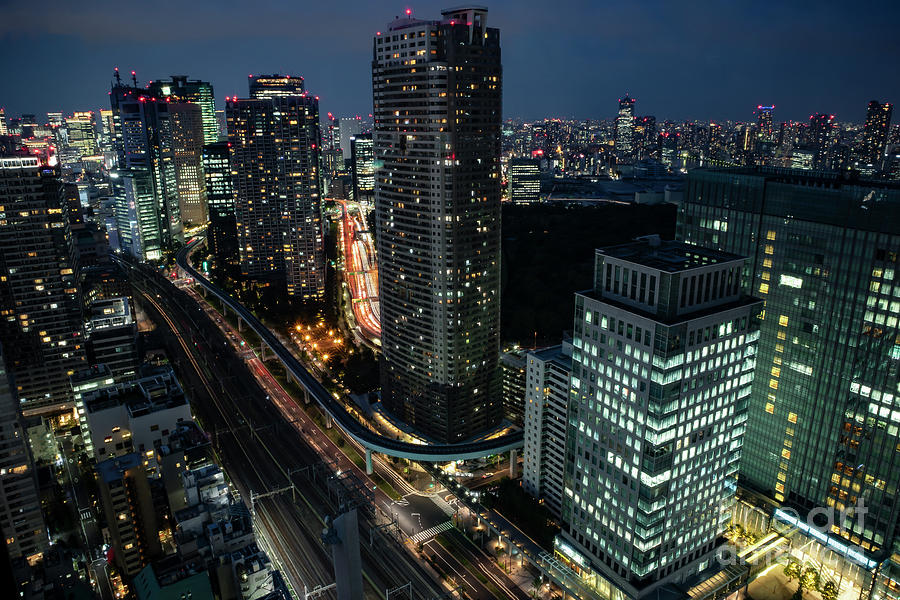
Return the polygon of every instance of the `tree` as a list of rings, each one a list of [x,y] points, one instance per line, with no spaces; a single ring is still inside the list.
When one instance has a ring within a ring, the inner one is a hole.
[[[795,578],[799,579],[801,575],[801,567],[800,563],[792,559],[790,559],[785,565],[783,569],[783,574],[787,577],[789,582]]]
[[[819,571],[812,566],[806,566],[803,570],[799,578],[800,586],[808,590],[813,590],[819,587]]]
[[[838,592],[836,584],[832,581],[826,581],[822,588],[822,594],[823,600],[836,600],[838,596]]]

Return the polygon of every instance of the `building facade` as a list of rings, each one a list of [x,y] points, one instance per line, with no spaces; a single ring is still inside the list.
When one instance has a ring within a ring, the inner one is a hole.
[[[198,225],[206,224],[208,218],[206,185],[203,167],[202,156],[205,123],[200,105],[191,103],[169,103],[169,112],[172,120],[173,152],[180,213],[184,224]]]
[[[325,271],[320,189],[319,157],[320,139],[318,99],[304,91],[302,77],[250,76],[250,99],[229,98],[226,103],[231,164],[235,197],[235,213],[241,274],[248,279],[283,282],[289,295],[311,302],[324,300]]]
[[[211,144],[219,141],[219,128],[216,113],[213,86],[208,82],[197,80],[190,80],[185,76],[171,76],[171,79],[155,80],[149,83],[148,89],[153,96],[160,98],[168,98],[176,102],[191,103],[200,107],[202,124],[202,144]]]
[[[876,100],[872,100],[868,103],[861,150],[861,158],[866,161],[877,169],[881,168],[884,159],[886,145],[892,114],[892,104],[886,102],[882,103]]]
[[[855,550],[863,565],[889,557],[897,549],[898,509],[894,499],[900,475],[899,428],[900,338],[898,328],[900,288],[895,279],[900,246],[900,185],[854,179],[849,176],[759,168],[751,169],[691,172],[678,218],[678,237],[688,243],[744,254],[751,258],[744,278],[766,305],[761,327],[758,375],[754,383],[741,468],[741,483],[783,505],[804,511],[818,507],[849,508],[862,500],[867,508],[864,516],[830,532],[838,545]]]
[[[372,202],[374,198],[375,170],[375,160],[373,139],[371,134],[360,134],[350,138],[351,154],[351,170],[353,181],[353,199],[359,202]]]
[[[511,158],[508,163],[508,177],[509,199],[516,204],[532,204],[540,201],[540,161],[535,159],[519,158]]]
[[[376,173],[375,192],[383,354],[382,398],[387,409],[430,438],[457,442],[498,424],[502,414],[499,383],[500,179],[501,70],[499,30],[487,27],[487,11],[478,7],[443,11],[440,21],[398,18],[374,39],[373,71],[375,156],[380,166]]]
[[[6,344],[6,358],[20,406],[26,416],[65,410],[72,407],[68,376],[84,367],[85,351],[81,330],[77,287],[70,232],[64,209],[65,191],[55,171],[41,167],[36,158],[0,158],[0,290],[0,336]]]
[[[619,99],[619,106],[615,124],[615,153],[617,158],[621,161],[626,162],[631,159],[633,155],[634,121],[634,108],[635,100],[626,94],[624,98]]]
[[[559,345],[527,353],[524,426],[525,432],[523,455],[523,489],[546,506],[555,517],[562,516],[563,488],[563,477],[565,462],[569,385],[572,368],[572,345],[569,341]]]
[[[597,251],[593,291],[576,295],[562,516],[563,525],[556,549],[601,597],[647,598],[684,585],[718,564],[714,557],[731,512],[755,363],[761,302],[744,295],[741,280],[743,257],[649,237],[643,240]]]
[[[237,236],[235,218],[235,202],[230,162],[229,142],[204,145],[202,158],[205,178],[209,219],[208,235],[211,252],[221,259],[237,256]]]

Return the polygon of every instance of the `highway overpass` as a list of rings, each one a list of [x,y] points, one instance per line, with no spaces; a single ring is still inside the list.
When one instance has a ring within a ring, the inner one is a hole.
[[[446,462],[456,460],[467,460],[507,451],[522,447],[524,432],[520,430],[499,437],[469,442],[446,444],[435,443],[421,444],[406,442],[382,435],[367,428],[348,412],[344,407],[296,358],[267,327],[262,324],[251,312],[226,292],[211,282],[191,265],[189,259],[191,252],[198,247],[198,239],[178,252],[176,259],[177,265],[208,293],[216,297],[242,321],[258,335],[264,345],[275,355],[285,368],[289,378],[297,383],[344,432],[359,442],[366,450],[367,471],[371,472],[371,451],[421,462]]]

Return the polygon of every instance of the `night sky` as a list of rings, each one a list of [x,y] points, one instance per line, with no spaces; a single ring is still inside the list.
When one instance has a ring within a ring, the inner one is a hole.
[[[830,112],[840,121],[863,122],[866,103],[873,98],[900,103],[900,2],[656,1],[501,0],[480,3],[489,6],[489,26],[500,27],[504,70],[504,117],[540,118],[545,117],[610,118],[625,91],[637,99],[636,114],[653,114],[659,119],[751,119],[756,104],[776,103],[776,120],[805,119],[813,112]],[[71,0],[0,0],[0,103],[9,114],[36,113],[42,122],[48,112],[109,108],[107,97],[113,66],[127,73],[135,69],[141,82],[178,73],[213,82],[219,107],[226,95],[246,96],[248,73],[290,73],[304,76],[310,92],[321,97],[320,110],[340,116],[371,113],[370,61],[373,34],[409,6],[419,19],[439,18],[440,8],[460,5],[459,0],[388,3],[374,0],[350,2],[188,0],[75,2]]]

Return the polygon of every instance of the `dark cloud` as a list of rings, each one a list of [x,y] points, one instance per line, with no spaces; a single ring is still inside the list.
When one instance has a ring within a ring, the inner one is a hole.
[[[900,101],[900,36],[896,35],[900,2],[787,2],[593,1],[481,0],[491,8],[490,24],[501,28],[506,115],[533,118],[545,116],[611,117],[618,97],[626,92],[637,98],[637,113],[672,119],[746,119],[757,103],[776,103],[778,119],[801,119],[816,111],[834,112],[840,120],[861,121],[868,99]],[[246,93],[246,75],[254,71],[303,74],[311,91],[322,98],[322,110],[340,114],[370,113],[371,36],[408,5],[368,1],[323,3],[306,1],[162,0],[151,4],[104,0],[82,3],[58,0],[41,1],[0,1],[0,104],[14,113],[105,107],[111,68],[136,69],[142,80],[176,73],[211,80],[218,96]],[[416,17],[435,18],[444,5],[459,5],[458,1],[410,3]]]

